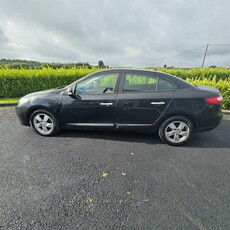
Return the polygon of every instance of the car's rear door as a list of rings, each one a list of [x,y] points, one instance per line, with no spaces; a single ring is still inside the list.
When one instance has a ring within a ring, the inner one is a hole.
[[[119,128],[151,127],[157,120],[162,114],[172,100],[174,93],[174,87],[173,83],[166,79],[162,78],[158,76],[154,73],[142,72],[136,72],[126,71],[128,72],[123,72],[118,95],[117,98],[116,119],[116,123]]]

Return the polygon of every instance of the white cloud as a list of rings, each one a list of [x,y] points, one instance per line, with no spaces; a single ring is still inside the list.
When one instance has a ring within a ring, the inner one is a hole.
[[[230,5],[229,0],[196,0],[192,1],[178,0],[171,1],[161,0],[113,0],[65,0],[48,0],[44,1],[26,0],[2,0],[0,11],[0,48],[1,58],[22,58],[45,61],[83,62],[97,63],[101,58],[106,65],[115,65],[124,66],[132,63],[136,66],[158,65],[160,58],[165,57],[161,64],[180,66],[200,66],[205,49],[198,50],[189,54],[168,59],[166,57],[180,54],[204,45],[208,43],[229,44],[230,30],[228,23],[230,19],[228,12]],[[207,58],[206,65],[230,66],[230,47],[211,46]]]

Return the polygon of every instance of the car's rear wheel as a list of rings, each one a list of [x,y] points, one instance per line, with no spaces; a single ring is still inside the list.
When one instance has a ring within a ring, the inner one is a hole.
[[[180,116],[174,116],[176,117],[172,117],[166,120],[161,124],[159,129],[158,132],[159,136],[163,142],[167,143],[167,144],[176,146],[181,145],[187,142],[190,138],[193,132],[194,128],[192,122],[188,119],[184,117]]]
[[[30,123],[34,130],[39,134],[43,136],[50,136],[56,134],[59,130],[59,125],[55,116],[51,114],[51,113],[45,110],[37,110],[32,113],[30,117]]]

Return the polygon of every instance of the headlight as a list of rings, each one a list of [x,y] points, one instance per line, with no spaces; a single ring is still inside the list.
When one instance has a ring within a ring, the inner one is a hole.
[[[22,97],[19,101],[18,106],[28,102],[30,100],[28,98]]]

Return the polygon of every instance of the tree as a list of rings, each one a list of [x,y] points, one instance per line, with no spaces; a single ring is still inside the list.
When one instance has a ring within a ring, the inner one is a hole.
[[[208,68],[217,68],[217,66],[213,65]]]
[[[105,66],[102,60],[99,60],[98,63],[98,67],[100,68],[104,68]]]

